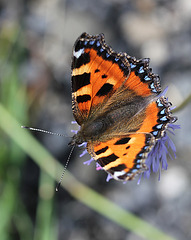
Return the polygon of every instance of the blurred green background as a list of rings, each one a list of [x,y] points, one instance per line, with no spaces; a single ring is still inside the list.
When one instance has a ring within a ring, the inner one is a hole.
[[[106,239],[128,240],[155,239],[177,239],[186,240],[191,239],[191,191],[190,187],[191,177],[190,153],[191,139],[191,114],[189,101],[191,92],[191,2],[186,0],[167,1],[159,0],[99,0],[95,1],[81,0],[32,0],[1,0],[0,5],[0,239],[5,240],[56,239],[73,240]],[[170,101],[176,106],[181,106],[175,114],[179,119],[177,123],[182,126],[172,138],[177,148],[177,158],[169,163],[168,171],[162,172],[160,182],[157,174],[153,174],[149,180],[142,180],[139,186],[135,180],[126,184],[114,181],[106,182],[106,173],[102,171],[96,172],[94,162],[89,167],[82,163],[89,159],[89,155],[79,158],[79,154],[83,151],[76,148],[71,158],[68,169],[76,179],[69,174],[64,175],[63,186],[59,192],[55,192],[55,180],[59,178],[62,171],[59,162],[64,165],[70,151],[68,144],[70,138],[31,132],[34,137],[56,158],[58,162],[45,154],[41,150],[20,125],[36,127],[72,136],[71,130],[75,126],[70,124],[73,119],[71,105],[71,56],[73,44],[78,36],[85,31],[91,34],[105,33],[106,42],[116,51],[123,51],[137,58],[150,57],[153,72],[160,75],[163,89],[169,85],[168,96]],[[162,236],[156,229],[160,229],[166,235]],[[116,204],[111,206],[107,199]],[[20,124],[14,124],[14,117]],[[78,185],[81,181],[85,185]],[[134,215],[141,218],[134,219]],[[119,209],[124,209],[124,214]],[[145,224],[150,223],[150,228]]]

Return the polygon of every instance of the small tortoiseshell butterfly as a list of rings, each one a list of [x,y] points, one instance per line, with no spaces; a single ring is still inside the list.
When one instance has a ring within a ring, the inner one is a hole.
[[[170,109],[171,104],[161,93],[160,80],[158,75],[154,74],[149,66],[149,58],[144,58],[139,60],[124,53],[116,53],[105,42],[103,34],[92,36],[84,32],[76,41],[73,49],[72,64],[72,107],[75,120],[81,126],[79,131],[73,137],[70,146],[87,142],[87,151],[100,165],[107,172],[115,179],[124,181],[133,179],[135,175],[139,174],[147,170],[146,161],[147,155],[156,144],[158,140],[163,137],[168,124],[176,121],[176,117],[171,116]]]

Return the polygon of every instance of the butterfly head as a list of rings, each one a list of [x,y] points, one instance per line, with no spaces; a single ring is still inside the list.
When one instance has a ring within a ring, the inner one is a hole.
[[[70,141],[68,145],[72,146],[76,145],[80,145],[81,144],[85,141],[83,136],[81,132],[82,131],[78,131],[75,135],[74,133],[74,136],[73,136],[71,141]]]

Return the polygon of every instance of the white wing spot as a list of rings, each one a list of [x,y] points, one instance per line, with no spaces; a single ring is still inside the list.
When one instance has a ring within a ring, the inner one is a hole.
[[[77,51],[73,51],[73,55],[74,57],[79,58],[84,52],[84,48],[81,49],[76,52]]]
[[[118,178],[118,177],[123,175],[127,173],[124,171],[117,171],[115,172],[114,172],[113,176],[114,178]]]

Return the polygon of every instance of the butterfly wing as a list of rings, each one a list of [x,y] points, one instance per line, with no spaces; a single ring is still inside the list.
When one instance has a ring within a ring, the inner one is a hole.
[[[145,163],[145,159],[153,143],[150,134],[136,134],[128,134],[125,136],[120,136],[107,141],[96,144],[95,145],[91,144],[88,145],[88,151],[92,156],[100,165],[102,168],[110,174],[117,180],[124,180],[124,181],[128,180],[133,179],[135,175],[140,173],[146,170],[147,168]]]
[[[153,74],[149,66],[149,59],[145,59],[137,60],[129,56],[125,53],[115,53],[105,42],[103,34],[93,36],[83,33],[77,40],[73,47],[72,68],[72,104],[74,116],[79,125],[87,121],[87,119],[93,116],[98,116],[104,105],[120,88],[125,88],[129,90],[127,98],[133,98],[134,95],[147,97],[161,92],[158,76]]]
[[[116,91],[129,75],[130,71],[130,66],[128,61],[124,54],[117,54],[109,47],[105,43],[103,34],[93,36],[83,33],[77,40],[75,44],[73,49],[72,68],[72,90],[73,112],[75,118],[77,122],[81,125],[90,115],[90,111],[92,115],[96,108],[97,109]]]
[[[163,134],[165,130],[168,123],[174,120],[170,113],[170,105],[163,96],[156,101],[157,102],[152,102],[141,112],[136,116],[128,121],[127,123],[121,122],[120,124],[124,126],[124,129],[129,129],[129,133],[120,136],[123,133],[119,131],[119,136],[111,137],[111,139],[105,141],[99,142],[88,142],[88,151],[93,158],[100,164],[103,169],[113,176],[116,180],[124,180],[124,181],[133,179],[135,175],[139,174],[147,169],[145,162],[147,156],[156,142]],[[131,133],[130,129],[134,129],[134,121],[140,123],[138,128],[135,133]]]

